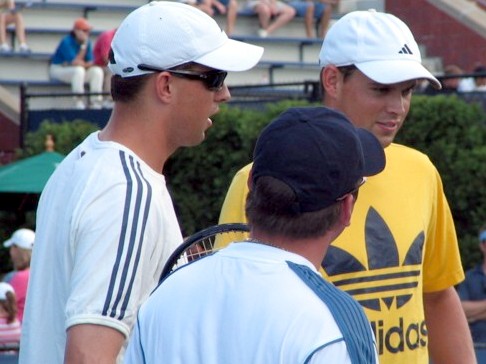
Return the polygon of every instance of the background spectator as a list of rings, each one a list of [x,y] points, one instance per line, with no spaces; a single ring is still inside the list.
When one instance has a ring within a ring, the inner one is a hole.
[[[279,0],[249,0],[246,7],[258,15],[260,25],[260,29],[258,29],[258,35],[263,38],[264,38],[286,24],[293,19],[296,14],[295,9],[289,5]]]
[[[208,15],[213,16],[216,14],[221,14],[226,15],[226,24],[225,31],[228,36],[233,34],[237,16],[238,6],[237,0],[188,0],[190,1],[183,1],[188,4],[196,7],[208,14]]]
[[[30,52],[30,50],[26,42],[25,30],[23,18],[22,14],[17,10],[15,5],[14,0],[0,0],[0,52],[8,52],[12,50],[12,47],[8,44],[7,39],[7,27],[10,23],[15,25],[16,36],[19,43],[19,51],[23,53]]]
[[[482,261],[473,268],[467,271],[465,280],[458,287],[458,291],[464,311],[468,320],[479,364],[486,364],[486,224],[480,229],[479,236],[479,248],[482,254]]]
[[[462,80],[458,88],[459,92],[469,92],[476,91],[476,81],[475,77],[465,77],[467,78],[462,78]],[[482,66],[481,65],[480,63],[476,63],[470,72],[471,73],[476,73],[476,69],[477,69]]]
[[[310,0],[298,0],[296,1],[290,1],[288,4],[296,10],[296,16],[304,18],[305,28],[307,37],[312,38],[316,37],[323,38],[328,28],[333,10],[339,0],[322,0],[318,1]],[[317,34],[315,30],[317,23]]]
[[[30,265],[33,246],[35,238],[35,234],[32,230],[23,228],[16,231],[12,234],[11,238],[4,242],[4,247],[8,247],[14,270],[6,275],[3,280],[11,285],[15,291],[17,300],[18,316],[19,321],[22,322],[28,283],[30,275]]]
[[[88,21],[84,18],[79,18],[74,22],[72,31],[61,40],[54,54],[51,59],[51,63],[49,71],[51,78],[67,83],[71,84],[73,93],[81,95],[85,93],[84,86],[85,82],[89,82],[90,92],[97,93],[102,93],[103,77],[103,70],[98,66],[94,65],[94,59],[91,41],[89,39],[89,34],[92,28]],[[101,108],[102,95],[91,97],[91,108]],[[87,108],[82,98],[77,96],[75,106],[78,109],[82,109]]]
[[[444,70],[444,75],[449,77],[445,78],[442,82],[442,93],[454,93],[458,92],[461,83],[463,79],[461,76],[464,72],[460,67],[454,64],[446,66]],[[450,77],[451,76],[459,76],[457,77]]]
[[[474,73],[481,74],[481,76],[477,76],[474,78],[475,86],[474,91],[482,91],[480,92],[486,91],[486,66],[482,65],[475,66]]]
[[[444,78],[440,80],[442,85],[442,89],[437,89],[433,87],[429,82],[424,91],[424,93],[429,95],[442,94],[451,94],[459,92],[461,83],[465,79],[460,75],[464,75],[464,71],[458,66],[454,64],[449,64],[444,69]],[[456,76],[458,77],[451,77]]]
[[[13,287],[9,284],[1,281],[0,286],[0,344],[19,344],[21,333],[21,325],[17,317],[17,309],[16,296]]]
[[[100,34],[95,43],[93,51],[94,64],[102,68],[104,73],[103,88],[103,92],[110,92],[111,86],[111,78],[112,74],[107,65],[109,60],[109,54],[111,47],[111,43],[116,31],[116,27],[115,29],[106,30]]]

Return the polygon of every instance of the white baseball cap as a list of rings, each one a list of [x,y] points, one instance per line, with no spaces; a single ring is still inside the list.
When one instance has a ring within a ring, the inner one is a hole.
[[[250,69],[257,64],[263,53],[263,48],[261,47],[229,39],[213,18],[192,6],[172,1],[153,1],[136,9],[127,16],[118,28],[111,45],[112,49],[109,66],[112,73],[124,77],[131,77],[151,73],[151,71],[141,70],[137,67],[143,64],[162,69],[168,69],[189,62],[193,62],[223,71],[242,71]]]
[[[319,56],[319,62],[322,67],[332,64],[338,67],[343,66],[354,65],[369,78],[376,82],[384,84],[391,84],[416,79],[428,79],[436,89],[440,89],[442,84],[423,66],[419,48],[408,26],[398,18],[393,15],[376,11],[372,9],[367,11],[356,11],[346,14],[331,26],[325,37]]]
[[[9,284],[4,282],[0,282],[0,300],[4,300],[8,297],[6,296],[7,292],[10,292],[15,293],[13,287]]]
[[[34,244],[35,236],[35,232],[29,229],[23,228],[16,231],[12,234],[11,238],[4,242],[4,247],[10,247],[14,245],[24,249],[32,249]]]

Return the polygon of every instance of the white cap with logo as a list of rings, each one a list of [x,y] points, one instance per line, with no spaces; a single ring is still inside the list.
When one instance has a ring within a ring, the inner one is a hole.
[[[18,248],[27,249],[31,250],[33,248],[35,237],[35,232],[29,229],[23,228],[16,231],[12,234],[11,238],[4,242],[4,247],[10,247],[15,244]]]
[[[366,76],[376,82],[384,84],[391,84],[416,79],[428,79],[436,88],[441,89],[441,83],[423,66],[420,51],[412,33],[406,24],[394,15],[378,12],[372,9],[367,11],[354,11],[345,15],[331,26],[325,37],[319,56],[319,62],[322,67],[332,64],[338,67],[343,66],[355,65]]]
[[[169,69],[188,62],[194,62],[212,68],[225,71],[245,71],[256,65],[263,54],[263,48],[242,42],[229,39],[213,18],[192,6],[172,1],[153,1],[135,10],[126,17],[118,28],[111,45],[112,49],[109,66],[112,73],[126,78],[151,73],[151,71],[142,70],[137,67],[142,64],[161,69]]]

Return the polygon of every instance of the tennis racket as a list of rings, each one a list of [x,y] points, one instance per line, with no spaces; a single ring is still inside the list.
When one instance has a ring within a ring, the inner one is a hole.
[[[171,254],[163,268],[159,282],[160,282],[174,270],[184,265],[207,255],[223,247],[232,241],[241,240],[248,236],[249,229],[248,225],[241,223],[226,223],[212,226],[204,229],[186,238],[180,246]]]

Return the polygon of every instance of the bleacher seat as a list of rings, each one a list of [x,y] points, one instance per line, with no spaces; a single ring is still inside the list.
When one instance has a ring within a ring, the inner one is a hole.
[[[20,85],[26,85],[30,89],[41,92],[57,91],[68,92],[69,86],[49,79],[48,72],[49,59],[60,39],[71,30],[74,19],[81,16],[86,17],[94,27],[91,36],[93,42],[103,30],[115,28],[126,15],[137,7],[149,2],[145,0],[79,0],[17,0],[16,2],[23,14],[26,26],[27,39],[33,53],[26,55],[15,52],[7,55],[0,54],[0,85],[4,86],[15,96],[20,97]],[[254,69],[241,73],[230,73],[227,79],[228,86],[310,81],[318,81],[318,56],[322,41],[321,39],[310,39],[305,37],[304,19],[296,18],[267,38],[257,37],[257,31],[259,26],[257,17],[242,10],[237,19],[233,38],[239,40],[263,46],[265,51],[261,61]],[[30,107],[43,107],[60,106],[57,101],[49,103],[49,98],[30,102]],[[225,16],[215,16],[216,21],[224,28]],[[14,29],[9,28],[10,39],[15,40]],[[344,10],[349,11],[350,0],[342,2],[347,6]],[[333,17],[333,21],[343,14],[338,11]]]

